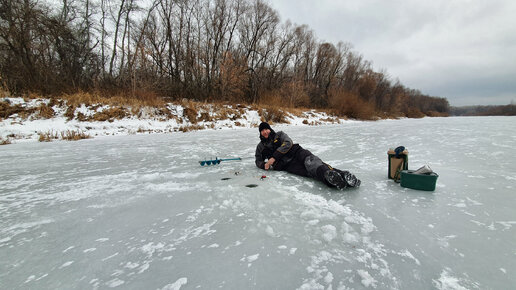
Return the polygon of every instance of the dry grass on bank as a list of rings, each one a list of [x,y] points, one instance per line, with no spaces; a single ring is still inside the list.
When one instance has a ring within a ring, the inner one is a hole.
[[[164,120],[175,118],[181,122],[183,118],[194,125],[200,122],[210,122],[227,119],[232,120],[240,119],[244,115],[246,110],[255,110],[259,113],[261,120],[273,123],[286,123],[288,114],[300,117],[310,109],[299,106],[290,106],[284,103],[280,94],[268,94],[257,104],[250,105],[244,104],[231,105],[223,103],[211,103],[194,101],[185,99],[175,104],[183,106],[183,114],[182,118],[175,115],[170,111],[165,100],[154,94],[141,94],[135,97],[121,95],[105,96],[100,93],[90,93],[81,92],[74,94],[67,94],[57,97],[51,97],[48,104],[42,103],[38,108],[31,108],[10,104],[6,102],[0,102],[0,120],[17,113],[23,120],[29,117],[47,119],[54,117],[56,113],[53,108],[58,107],[66,110],[64,116],[69,120],[100,122],[105,121],[111,122],[131,116],[142,117],[142,112],[148,108],[152,108],[150,115],[160,116]],[[332,109],[319,110],[343,118],[350,118],[364,120],[372,120],[378,117],[373,105],[361,100],[357,95],[341,92],[331,92],[329,100]],[[94,111],[103,106],[109,107],[98,111],[91,116],[86,116],[76,109],[84,105]],[[420,117],[422,112],[410,111],[409,117]],[[290,104],[302,104],[305,99],[293,100]],[[36,99],[42,97],[28,94],[27,99],[32,98]]]
[[[0,120],[2,120],[14,114],[19,114],[19,113],[24,111],[24,108],[19,105],[11,105],[10,103],[3,101],[5,102],[0,102]]]
[[[194,101],[185,99],[174,103],[183,107],[183,116],[171,111],[166,100],[151,92],[138,92],[131,96],[120,93],[111,95],[107,92],[81,92],[50,97],[49,101],[43,102],[37,107],[30,107],[12,104],[7,101],[0,101],[0,120],[4,119],[16,114],[22,119],[33,118],[49,119],[56,115],[54,109],[59,108],[65,112],[64,116],[69,120],[99,122],[106,121],[111,122],[132,116],[137,118],[156,117],[162,120],[168,120],[174,118],[180,122],[186,121],[192,124],[193,128],[187,128],[183,130],[196,130],[195,126],[202,122],[213,122],[221,120],[231,120],[236,121],[244,116],[247,110],[257,110],[261,120],[273,123],[285,123],[289,114],[302,118],[310,109],[303,105],[309,101],[308,95],[302,91],[298,97],[296,87],[284,89],[270,92],[261,97],[260,102],[256,104],[231,104],[220,102],[211,103]],[[323,122],[338,122],[338,118],[348,118],[362,120],[374,120],[380,118],[397,118],[401,117],[420,118],[426,115],[419,110],[412,108],[405,112],[399,112],[399,114],[377,112],[374,105],[363,100],[353,93],[335,90],[330,90],[328,99],[329,109],[317,110],[333,116]],[[91,115],[87,116],[77,109],[84,106],[95,112]],[[44,99],[44,97],[32,94],[25,96],[26,101],[33,99]],[[436,112],[428,112],[428,116],[447,116]],[[0,89],[0,93],[5,96],[9,96],[7,92]]]
[[[39,132],[39,137],[38,141],[41,142],[51,142],[51,141],[60,139],[70,141],[76,141],[84,139],[88,139],[92,137],[91,136],[79,130],[65,130],[67,131],[57,132],[52,131],[44,132]]]
[[[425,113],[424,115],[419,109],[411,108],[409,108],[407,113],[407,117],[410,118],[421,118],[425,117]]]
[[[345,116],[349,118],[363,120],[375,120],[378,115],[375,108],[374,104],[365,101],[361,99],[355,94],[349,92],[341,91],[331,91],[329,98],[329,103],[332,109],[333,113],[339,116]]]
[[[273,123],[286,123],[289,114],[299,117],[304,116],[306,112],[312,110],[307,108],[281,106],[281,95],[268,95],[268,101],[253,105],[239,104],[230,104],[219,102],[211,103],[194,101],[185,99],[175,104],[182,106],[183,112],[181,117],[171,111],[164,100],[154,95],[136,98],[119,95],[110,97],[106,97],[96,93],[84,93],[80,92],[72,95],[63,95],[59,97],[53,97],[48,101],[35,108],[11,104],[6,101],[0,103],[0,118],[6,118],[17,113],[22,119],[33,118],[49,119],[56,115],[55,108],[60,108],[65,111],[64,116],[69,120],[97,122],[107,121],[111,122],[132,116],[140,118],[143,111],[149,112],[145,116],[158,116],[163,120],[168,120],[174,118],[181,123],[185,120],[192,124],[192,128],[185,128],[181,130],[197,130],[196,125],[201,122],[213,122],[221,120],[237,120],[243,118],[247,110],[257,110],[261,120]],[[371,112],[360,107],[362,103],[357,98],[351,101],[330,110],[322,110],[329,114],[345,117],[354,112],[350,117],[361,119],[371,119]],[[86,116],[77,109],[84,106],[96,112],[92,115]],[[30,95],[25,98],[39,99],[43,98],[35,95]],[[337,118],[335,117],[323,121],[336,122]],[[52,139],[52,136],[45,136],[40,138],[44,140]],[[311,125],[316,125],[313,121]]]
[[[116,120],[122,119],[132,114],[137,116],[141,113],[143,108],[150,107],[155,108],[159,114],[167,115],[169,113],[166,107],[166,103],[163,99],[152,93],[140,93],[135,96],[117,95],[107,97],[100,93],[86,93],[80,92],[72,95],[63,95],[59,97],[59,99],[65,101],[68,108],[65,116],[70,120],[76,118],[80,121],[107,121],[112,122]],[[76,113],[76,109],[83,105],[95,109],[101,106],[109,106],[110,108],[101,112],[97,112],[94,116],[87,117],[80,113]]]
[[[59,139],[59,135],[57,132],[49,131],[47,132],[38,132],[39,137],[38,140],[40,142],[50,142],[54,140],[58,140]]]
[[[60,135],[61,135],[61,139],[70,141],[74,141],[91,138],[91,136],[79,130],[66,130],[68,131],[61,132]]]
[[[143,92],[138,93],[133,96],[117,94],[111,96],[106,93],[98,92],[88,93],[90,92],[79,92],[72,94],[65,94],[58,97],[56,99],[65,100],[69,106],[79,106],[83,104],[87,106],[90,106],[98,104],[107,105],[114,107],[124,106],[139,109],[143,107],[152,107],[161,108],[166,106],[166,102],[160,97],[153,93]]]

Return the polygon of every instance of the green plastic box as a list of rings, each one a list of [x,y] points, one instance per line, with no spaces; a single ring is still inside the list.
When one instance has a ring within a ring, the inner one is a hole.
[[[433,172],[426,174],[422,174],[414,173],[414,170],[403,170],[401,173],[401,186],[407,188],[419,190],[430,191],[435,191],[436,183],[438,176],[435,172]]]

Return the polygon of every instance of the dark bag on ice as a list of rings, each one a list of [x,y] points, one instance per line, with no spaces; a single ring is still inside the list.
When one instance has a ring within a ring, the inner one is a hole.
[[[395,149],[389,149],[388,154],[388,162],[389,160],[388,169],[388,178],[393,180],[399,182],[401,175],[401,170],[408,170],[408,151],[402,146],[400,146]]]

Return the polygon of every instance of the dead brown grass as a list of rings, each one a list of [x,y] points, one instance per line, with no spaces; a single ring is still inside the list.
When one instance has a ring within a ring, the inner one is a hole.
[[[305,107],[309,106],[310,100],[308,93],[308,88],[300,81],[293,81],[284,84],[281,88],[263,92],[262,93],[258,104],[262,106],[271,106],[286,109]]]
[[[200,125],[194,124],[191,125],[179,127],[179,131],[184,132],[195,131],[204,129],[204,127]]]
[[[296,108],[288,108],[288,112],[293,115],[301,118],[305,116],[306,112],[311,111],[309,110],[311,109],[302,107],[298,107]]]
[[[53,109],[50,105],[45,104],[41,104],[36,110],[38,114],[38,116],[45,119],[49,119],[53,117],[54,117],[55,113]]]
[[[91,136],[79,130],[69,130],[61,132],[61,137],[63,140],[74,141],[91,138]]]
[[[235,106],[223,105],[219,104],[213,107],[215,115],[214,119],[217,120],[223,120],[228,119],[234,121],[238,119],[241,119],[245,113],[246,107],[239,106]]]
[[[184,100],[180,103],[183,107],[183,117],[185,117],[193,124],[197,123],[198,122],[197,118],[198,112],[201,106],[201,103],[192,101],[190,100]]]
[[[6,145],[11,144],[11,142],[9,138],[5,139],[4,139],[0,137],[0,145]]]
[[[339,122],[338,118],[332,117],[329,117],[325,118],[319,120],[322,122],[326,122],[334,124],[335,123],[339,123]]]
[[[185,117],[192,123],[197,123],[197,111],[195,109],[187,107],[188,108],[184,108],[183,113],[184,117]]]
[[[269,106],[263,108],[258,111],[262,121],[272,123],[286,123],[286,115],[287,117],[286,111],[282,110],[277,107]]]
[[[70,130],[59,132],[54,132],[53,130],[46,132],[39,132],[39,142],[51,142],[51,141],[60,139],[70,141],[75,141],[83,139],[88,139],[92,137],[88,134],[87,134],[80,130]]]
[[[13,106],[10,102],[6,101],[2,101],[1,103],[0,101],[0,119],[10,118],[9,117],[15,114],[19,114],[26,113],[27,109],[18,104]]]
[[[80,106],[82,104],[89,106],[96,104],[115,106],[128,106],[132,108],[138,108],[146,106],[153,107],[162,107],[166,106],[166,102],[154,93],[150,92],[139,91],[134,96],[121,93],[114,94],[106,92],[79,92],[72,94],[64,94],[58,97],[58,99],[66,100],[68,105]]]
[[[75,118],[75,112],[76,106],[72,105],[69,105],[64,115],[67,119],[69,121]]]
[[[57,132],[51,131],[47,131],[49,132],[39,132],[39,137],[38,141],[41,142],[50,142],[53,140],[59,139],[59,135]]]
[[[90,121],[97,121],[101,122],[105,121],[112,122],[115,120],[119,120],[129,116],[129,114],[125,108],[121,107],[112,107],[96,113],[90,118],[87,119]]]
[[[425,114],[420,111],[419,109],[413,108],[409,108],[406,114],[408,118],[421,118],[425,117]]]
[[[374,120],[377,116],[374,104],[365,101],[360,99],[358,95],[352,92],[345,91],[339,90],[330,90],[329,103],[333,109],[334,113],[340,116],[344,116],[355,119],[362,120]]]
[[[289,105],[283,98],[283,97],[278,89],[274,91],[269,91],[264,93],[260,98],[258,105],[262,107],[279,107],[277,108],[284,107],[288,107]]]
[[[100,121],[98,120],[106,120],[108,121],[122,118],[129,115],[129,111],[134,115],[139,115],[143,107],[147,107],[156,108],[158,113],[168,118],[172,116],[166,106],[166,102],[154,93],[150,92],[139,91],[133,96],[120,93],[118,94],[112,94],[104,92],[95,92],[91,93],[87,92],[80,92],[72,94],[63,94],[57,98],[66,101],[67,111],[65,114],[68,120],[75,118],[75,109],[83,104],[94,109],[97,107],[105,105],[115,108],[107,112],[100,112],[88,120]],[[84,120],[83,116],[77,116],[80,117]]]
[[[209,115],[211,114],[207,112],[203,112],[200,114],[199,121],[208,122],[214,121],[213,120],[213,119],[211,115]]]

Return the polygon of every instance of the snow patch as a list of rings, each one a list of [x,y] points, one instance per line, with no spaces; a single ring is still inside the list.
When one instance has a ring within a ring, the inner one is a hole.
[[[362,285],[363,285],[366,287],[371,287],[376,288],[376,285],[377,281],[365,270],[360,269],[362,270],[357,270],[357,274],[360,276]]]
[[[268,236],[273,237],[275,236],[273,228],[270,226],[268,224],[265,231]]]
[[[322,227],[321,228],[322,232],[323,232],[322,236],[325,241],[329,243],[337,236],[337,230],[335,226],[331,225],[326,225]]]
[[[421,265],[419,260],[412,255],[412,253],[410,253],[410,251],[406,249],[406,250],[399,253],[401,256],[409,258],[415,262],[418,266]]]
[[[461,280],[453,276],[450,272],[451,272],[449,268],[445,268],[441,273],[440,277],[438,279],[434,279],[432,280],[434,285],[437,289],[444,290],[468,290],[468,288],[461,285]]]
[[[66,262],[59,267],[59,269],[61,269],[69,266],[73,264],[75,262],[73,261],[69,261],[67,262]]]
[[[126,282],[118,278],[116,278],[111,280],[107,282],[106,281],[106,285],[111,288],[115,288],[124,284]]]
[[[182,277],[184,278],[179,278],[178,280],[171,284],[166,285],[160,290],[177,290],[181,289],[181,287],[187,284],[188,280],[186,277]]]

